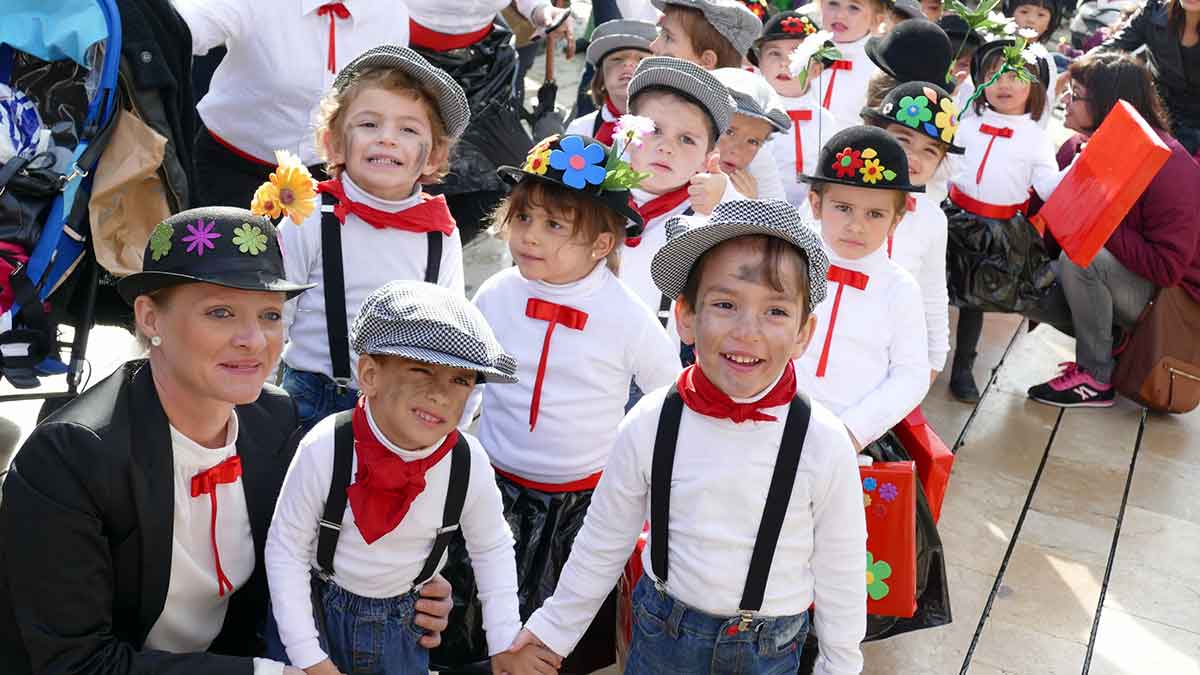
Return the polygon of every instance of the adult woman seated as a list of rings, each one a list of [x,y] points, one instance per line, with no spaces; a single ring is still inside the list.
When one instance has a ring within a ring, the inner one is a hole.
[[[1200,302],[1200,166],[1168,131],[1149,71],[1127,54],[1090,53],[1070,65],[1065,125],[1080,133],[1065,144],[1059,161],[1076,155],[1120,99],[1132,104],[1172,152],[1169,157],[1089,266],[1080,268],[1061,253],[1058,263],[1059,285],[1037,312],[1030,312],[1030,317],[1069,329],[1076,337],[1076,362],[1068,364],[1060,375],[1028,390],[1029,397],[1040,402],[1063,407],[1111,407],[1116,394],[1110,382],[1115,363],[1113,356],[1113,325],[1131,328],[1159,288],[1180,286]]]
[[[118,291],[133,306],[139,338],[149,347],[149,359],[130,362],[37,427],[17,455],[5,483],[0,519],[0,659],[6,674],[42,672],[167,673],[284,673],[285,665],[260,658],[259,627],[265,622],[268,596],[262,559],[265,537],[290,458],[298,419],[284,391],[264,383],[279,358],[283,340],[282,315],[284,301],[309,287],[285,281],[281,254],[272,224],[241,209],[212,208],[183,212],[156,226],[145,253],[145,270],[120,280]],[[448,584],[441,580],[426,587],[417,623],[432,631],[423,642],[435,647],[449,610]]]

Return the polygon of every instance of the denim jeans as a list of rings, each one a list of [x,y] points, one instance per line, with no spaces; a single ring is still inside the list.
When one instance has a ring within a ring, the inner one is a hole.
[[[626,675],[655,675],[668,673],[751,675],[796,674],[800,661],[800,651],[809,630],[808,614],[753,619],[745,631],[738,630],[739,617],[722,617],[706,614],[684,605],[658,589],[649,577],[643,576],[633,594],[633,631]]]
[[[1101,249],[1089,266],[1083,269],[1070,261],[1064,252],[1060,257],[1059,264],[1060,281],[1067,301],[1070,306],[1076,340],[1076,360],[1081,367],[1102,383],[1110,382],[1115,363],[1113,356],[1113,326],[1132,327],[1157,290],[1154,283],[1129,270],[1108,249]]]
[[[281,385],[289,394],[297,406],[299,426],[306,432],[327,416],[343,411],[353,409],[357,402],[359,392],[354,389],[339,387],[331,378],[319,373],[294,370],[285,364],[281,364],[282,380]]]

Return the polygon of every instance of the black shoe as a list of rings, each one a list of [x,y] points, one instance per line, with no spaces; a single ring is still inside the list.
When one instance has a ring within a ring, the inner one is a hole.
[[[981,396],[975,382],[972,370],[975,358],[974,354],[960,358],[956,352],[949,383],[950,391],[954,398],[961,402],[970,404],[979,403]]]
[[[1062,370],[1058,376],[1044,383],[1031,387],[1027,393],[1030,398],[1041,403],[1064,408],[1087,407],[1110,407],[1114,405],[1116,392],[1111,384],[1101,383],[1074,363],[1061,364]]]

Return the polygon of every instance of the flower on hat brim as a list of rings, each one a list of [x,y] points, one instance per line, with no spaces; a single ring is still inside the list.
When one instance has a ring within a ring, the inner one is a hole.
[[[836,173],[838,178],[854,177],[863,164],[861,152],[850,147],[846,147],[835,156],[835,161],[832,167]]]
[[[606,172],[602,164],[607,158],[604,147],[596,142],[585,146],[581,137],[569,136],[560,141],[559,148],[551,151],[549,158],[550,166],[563,172],[562,183],[575,189],[584,189],[588,184],[599,185],[605,181]]]
[[[165,222],[161,222],[156,225],[151,234],[149,241],[152,259],[156,261],[167,255],[170,251],[172,247],[172,239],[174,232],[173,226]]]
[[[231,242],[239,248],[240,252],[256,256],[266,250],[268,241],[268,237],[259,227],[250,225],[249,223],[244,223],[239,227],[234,229],[234,237]]]
[[[915,97],[909,96],[902,97],[899,102],[896,116],[899,121],[915,129],[919,128],[922,123],[932,119],[933,113],[929,106],[929,99],[924,95]]]
[[[940,102],[940,106],[941,110],[935,115],[934,124],[939,133],[939,139],[946,143],[952,143],[956,134],[958,109],[953,100],[949,97],[943,97]]]

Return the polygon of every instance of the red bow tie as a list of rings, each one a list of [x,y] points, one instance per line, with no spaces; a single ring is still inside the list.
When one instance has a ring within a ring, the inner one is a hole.
[[[617,122],[621,114],[614,106],[610,98],[606,98],[605,103],[605,109],[613,119],[608,121],[603,118],[603,112],[596,112],[601,118],[602,122],[595,135],[595,139],[603,143],[611,146],[613,142],[613,137]]]
[[[827,280],[839,284],[836,292],[826,335],[816,372],[816,377],[824,377],[826,372],[831,343],[834,332],[842,295],[845,286],[849,285],[861,291],[866,289],[869,279],[868,275],[831,264],[828,271]]]
[[[335,19],[344,20],[350,18],[350,13],[343,3],[339,2],[323,4],[318,8],[317,13],[320,16],[329,15],[329,29],[328,50],[327,67],[330,73],[337,73],[336,58],[336,38]]]
[[[728,419],[737,424],[747,421],[777,421],[776,417],[762,412],[763,409],[779,406],[790,402],[796,393],[796,378],[793,364],[789,361],[779,382],[762,398],[752,403],[737,403],[712,383],[698,366],[694,364],[684,369],[677,380],[677,388],[686,406],[696,413],[710,417]]]
[[[193,498],[207,493],[210,497],[211,510],[210,535],[213,549],[215,569],[218,582],[218,594],[221,598],[226,591],[226,586],[231,593],[234,589],[233,584],[225,574],[220,562],[216,535],[217,513],[217,498],[216,489],[218,485],[236,482],[242,475],[241,457],[234,455],[216,465],[193,476],[191,480],[191,494]]]
[[[833,91],[838,72],[843,70],[850,71],[853,69],[853,62],[846,60],[840,60],[832,62],[830,69],[832,72],[822,104],[822,107],[828,110],[830,108]]]
[[[554,303],[536,298],[530,298],[527,303],[526,314],[530,318],[548,322],[536,376],[531,402],[529,422],[531,433],[535,428],[539,410],[541,393],[552,335],[556,326],[561,325],[573,330],[584,331],[588,317],[587,313],[571,307]]]
[[[795,172],[797,176],[802,175],[804,167],[802,135],[799,122],[804,122],[811,121],[813,117],[813,111],[810,109],[799,109],[797,110],[788,110],[787,113],[793,122],[795,151]]]
[[[406,461],[382,443],[375,435],[367,418],[365,397],[361,397],[354,411],[352,419],[355,452],[358,462],[354,483],[347,488],[347,495],[355,520],[355,525],[368,546],[393,530],[402,522],[415,498],[423,492],[426,486],[425,473],[443,459],[458,441],[458,431],[452,431],[434,453],[424,459]]]
[[[624,244],[628,247],[637,247],[645,235],[645,230],[649,228],[652,220],[670,212],[675,209],[689,198],[688,191],[688,183],[681,187],[653,198],[640,206],[633,204],[634,209],[643,217],[644,227],[642,236],[627,238]]]
[[[991,149],[997,137],[1010,138],[1013,136],[1013,129],[1008,127],[996,127],[985,124],[981,124],[980,131],[985,134],[991,136],[989,140],[983,157],[977,171],[976,180],[976,184],[980,183]]]
[[[396,212],[384,211],[349,199],[340,180],[335,179],[318,183],[317,192],[330,194],[338,201],[334,206],[334,215],[343,225],[348,214],[353,214],[376,229],[396,229],[409,232],[422,233],[437,231],[448,236],[453,233],[456,223],[449,210],[444,195],[432,196],[422,192],[420,202],[412,207]]]

